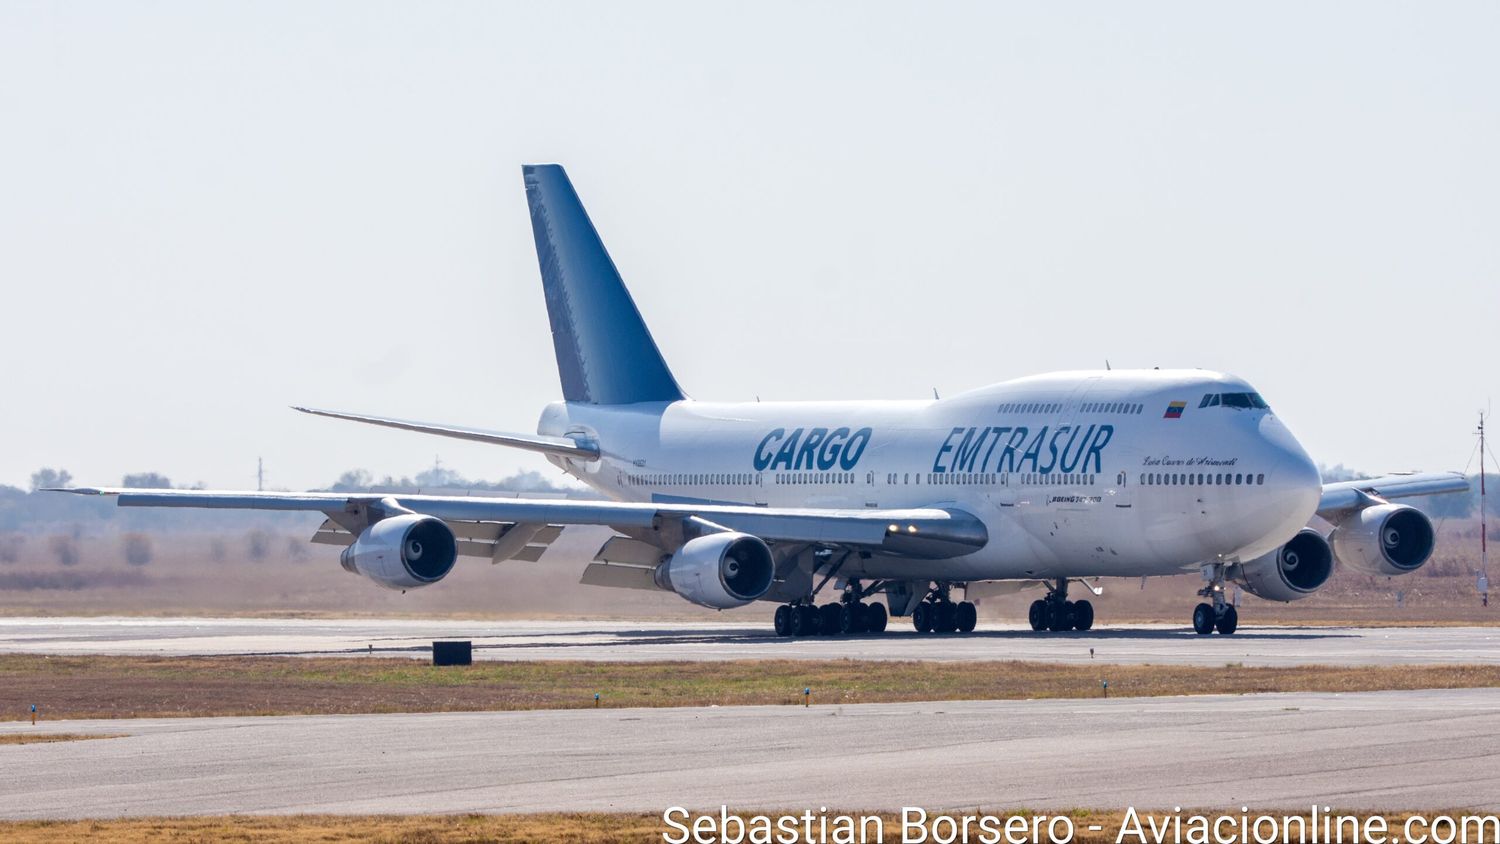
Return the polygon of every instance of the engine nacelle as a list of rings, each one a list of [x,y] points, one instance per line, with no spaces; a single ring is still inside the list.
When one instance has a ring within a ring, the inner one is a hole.
[[[456,540],[451,529],[442,520],[417,514],[405,514],[381,520],[367,528],[340,556],[341,565],[345,570],[368,578],[384,588],[403,591],[436,583],[447,575],[455,564],[457,555]]]
[[[676,593],[689,601],[709,608],[726,609],[742,606],[757,600],[769,590],[774,576],[774,562],[769,547],[758,537],[744,533],[725,532],[705,535],[690,540],[675,554],[654,571],[656,586]]]
[[[1351,514],[1337,524],[1331,538],[1336,556],[1341,563],[1364,574],[1379,576],[1390,576],[1410,573],[1424,565],[1434,549],[1435,531],[1427,516],[1413,507],[1394,504],[1384,504],[1363,509]]]
[[[1305,598],[1323,586],[1331,576],[1334,564],[1334,556],[1327,540],[1316,530],[1304,528],[1287,543],[1279,548],[1258,558],[1238,565],[1231,572],[1232,578],[1252,594],[1263,599],[1288,602]]]

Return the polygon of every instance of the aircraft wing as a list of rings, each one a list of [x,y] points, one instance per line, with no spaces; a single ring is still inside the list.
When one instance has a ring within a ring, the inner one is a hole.
[[[1450,493],[1466,492],[1471,488],[1468,481],[1461,473],[1403,473],[1375,478],[1325,484],[1317,513],[1321,517],[1332,521],[1344,514],[1393,499]]]
[[[463,555],[513,559],[541,535],[548,543],[558,529],[572,525],[603,525],[672,553],[690,536],[722,528],[754,535],[765,541],[840,546],[911,558],[938,559],[972,553],[989,541],[983,523],[966,512],[936,508],[896,509],[856,509],[774,508],[723,504],[639,503],[554,499],[317,492],[289,493],[116,488],[77,488],[60,491],[114,497],[119,506],[266,510],[323,512],[328,518],[313,541],[347,545],[370,524],[391,513],[413,512],[440,519],[453,528]]]
[[[295,406],[292,408],[304,413],[386,427],[504,446],[584,460],[597,460],[600,451],[592,443],[561,437],[498,432],[458,426],[421,422]]]

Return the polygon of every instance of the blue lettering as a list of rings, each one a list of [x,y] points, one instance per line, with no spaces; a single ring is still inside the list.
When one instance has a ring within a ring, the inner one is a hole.
[[[1032,467],[1032,471],[1042,472],[1038,465],[1042,445],[1045,440],[1048,430],[1048,426],[1043,426],[1038,432],[1020,459],[1019,464],[1023,465],[1029,461]]]
[[[815,454],[818,446],[828,434],[827,428],[814,428],[809,430],[807,436],[797,454],[794,468],[798,470],[814,468],[816,461]]]
[[[757,449],[753,464],[756,471],[765,471],[770,465],[774,455],[768,448],[771,442],[779,439],[785,435],[785,430],[780,427],[770,432],[760,443]]]
[[[955,450],[956,459],[954,467],[962,472],[972,472],[982,443],[989,432],[989,427],[982,429],[970,428]],[[977,431],[979,436],[974,436]]]
[[[1048,442],[1048,449],[1050,453],[1050,457],[1049,461],[1045,467],[1039,467],[1038,471],[1042,473],[1049,473],[1057,464],[1058,454],[1057,441],[1065,432],[1069,430],[1069,426],[1064,425],[1058,428]]]
[[[1013,472],[1017,471],[1015,456],[1016,447],[1024,440],[1028,433],[1028,428],[1024,426],[1018,426],[1012,431],[1010,439],[1005,447],[997,464],[997,471]]]
[[[842,442],[848,438],[851,432],[845,427],[839,427],[829,434],[823,441],[822,447],[818,454],[817,463],[818,469],[824,471],[831,470],[838,461]]]
[[[848,441],[839,460],[839,465],[846,471],[854,469],[858,461],[869,442],[872,434],[872,429],[867,427],[855,431]]]
[[[793,461],[797,445],[804,429],[799,428],[794,430],[784,441],[771,465],[772,469],[781,468],[789,470],[793,469]]]
[[[1086,445],[1096,429],[1091,424],[1081,438],[1079,437],[1080,427],[1075,427],[1071,430],[1068,442],[1064,445],[1059,465],[1060,471],[1067,473],[1074,472]],[[1076,440],[1079,446],[1074,450],[1072,446]]]
[[[1110,425],[1100,425],[1099,430],[1090,446],[1084,459],[1083,472],[1102,472],[1102,457],[1101,453],[1112,437],[1114,427]],[[1091,460],[1093,467],[1092,471],[1090,467]]]
[[[952,440],[956,436],[964,432],[965,428],[953,428],[947,437],[934,460],[933,469],[933,473],[942,473],[948,471],[943,464],[943,455],[953,450]]]

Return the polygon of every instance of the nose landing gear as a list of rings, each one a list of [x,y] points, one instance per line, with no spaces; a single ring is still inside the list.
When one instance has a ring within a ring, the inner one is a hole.
[[[1205,569],[1205,577],[1211,582],[1197,593],[1200,597],[1209,598],[1213,603],[1201,603],[1196,606],[1193,613],[1193,628],[1198,635],[1210,635],[1216,630],[1223,635],[1233,634],[1237,629],[1237,609],[1225,599],[1225,566],[1219,563],[1213,566]]]
[[[1068,580],[1060,577],[1055,581],[1045,598],[1034,601],[1029,608],[1028,619],[1033,631],[1050,631],[1059,632],[1071,630],[1086,631],[1091,629],[1094,619],[1094,612],[1091,602],[1085,599],[1076,601],[1067,600]]]

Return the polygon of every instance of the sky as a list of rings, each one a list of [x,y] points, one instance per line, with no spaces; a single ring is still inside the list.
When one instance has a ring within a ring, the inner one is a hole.
[[[1500,298],[1500,3],[758,3],[0,2],[0,483],[24,486],[39,466],[66,467],[81,484],[115,484],[126,472],[159,471],[178,483],[253,488],[258,457],[271,487],[321,487],[352,467],[401,476],[442,464],[483,479],[552,466],[536,455],[303,416],[292,403],[515,431],[533,431],[542,406],[560,396],[520,173],[523,162],[564,163],[681,385],[696,399],[920,398],[1055,369],[1156,366],[1219,369],[1250,379],[1318,461],[1373,471],[1464,468],[1478,411],[1500,393],[1494,330]]]

